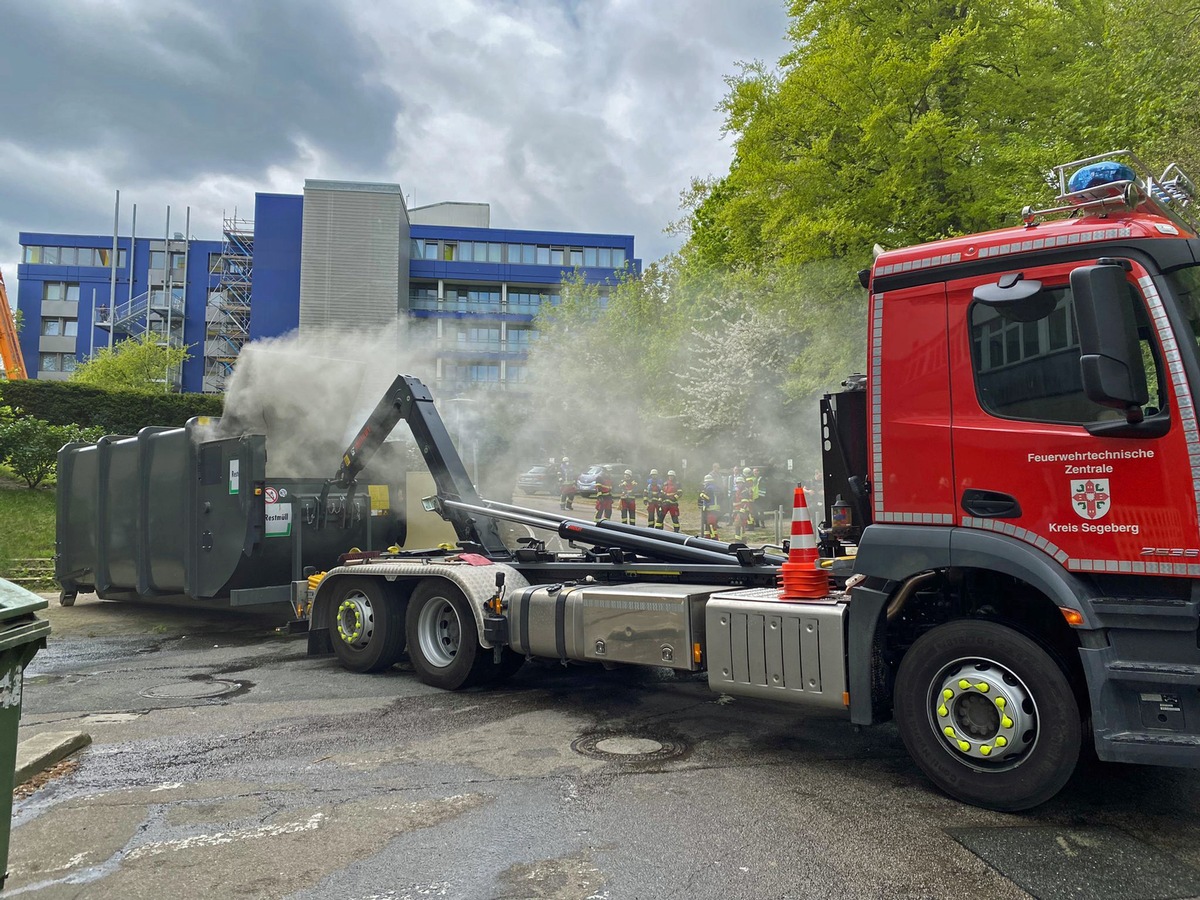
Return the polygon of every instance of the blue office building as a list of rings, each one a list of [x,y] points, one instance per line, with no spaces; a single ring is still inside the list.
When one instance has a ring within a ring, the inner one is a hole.
[[[165,378],[167,389],[220,392],[245,343],[307,329],[370,330],[407,317],[412,338],[435,351],[435,384],[441,397],[483,390],[519,389],[526,376],[525,360],[536,333],[532,322],[542,303],[557,303],[564,273],[576,270],[605,293],[620,271],[640,272],[633,236],[491,228],[489,206],[478,203],[442,203],[408,210],[398,185],[308,180],[303,195],[256,194],[254,220],[226,219],[221,240],[119,236],[114,260],[112,236],[20,233],[23,250],[17,304],[23,315],[21,346],[31,378],[66,379],[79,361],[112,342],[148,334],[173,345],[187,345],[191,356],[178,372]]]

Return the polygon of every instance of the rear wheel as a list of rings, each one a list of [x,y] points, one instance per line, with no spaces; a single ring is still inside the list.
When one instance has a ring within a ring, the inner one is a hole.
[[[1017,811],[1031,808],[1053,797],[1071,777],[1080,753],[1082,726],[1077,700],[1063,669],[1040,645],[1012,629],[989,621],[965,620],[938,626],[915,642],[901,662],[895,688],[895,713],[902,739],[915,762],[940,789],[959,800],[994,810]]]
[[[330,603],[330,638],[334,653],[345,669],[358,672],[381,672],[393,666],[404,652],[405,642],[403,604],[389,592],[380,579],[364,577],[342,579],[335,588]]]
[[[421,581],[411,596],[406,616],[406,623],[410,660],[420,680],[428,685],[449,690],[459,690],[487,680],[493,674],[492,651],[480,646],[475,616],[463,592],[451,582],[442,578],[432,578]]]

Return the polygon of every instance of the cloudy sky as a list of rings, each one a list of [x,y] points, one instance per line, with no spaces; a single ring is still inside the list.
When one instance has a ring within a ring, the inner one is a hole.
[[[122,233],[128,233],[131,204],[138,204],[138,234],[161,235],[168,203],[174,230],[183,230],[183,208],[191,206],[191,232],[197,238],[219,239],[223,213],[252,217],[255,191],[300,193],[305,177],[401,183],[413,206],[445,200],[490,202],[493,226],[634,233],[638,255],[651,262],[679,245],[662,228],[679,215],[677,198],[692,177],[726,173],[731,149],[714,108],[724,93],[723,78],[743,60],[777,61],[785,50],[785,0],[286,0],[4,0],[0,37],[0,265],[14,294],[19,231],[111,233],[114,191],[121,189]]]

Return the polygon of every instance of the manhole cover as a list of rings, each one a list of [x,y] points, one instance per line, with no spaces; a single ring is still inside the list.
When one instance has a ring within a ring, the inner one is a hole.
[[[686,744],[679,740],[659,737],[652,738],[635,735],[613,734],[596,734],[583,736],[572,742],[572,749],[581,754],[592,758],[613,761],[639,762],[664,760],[679,757],[687,750]]]
[[[224,695],[238,690],[242,687],[241,683],[217,679],[203,681],[190,681],[170,683],[149,688],[141,692],[141,696],[154,699],[180,700],[185,699],[208,699]]]

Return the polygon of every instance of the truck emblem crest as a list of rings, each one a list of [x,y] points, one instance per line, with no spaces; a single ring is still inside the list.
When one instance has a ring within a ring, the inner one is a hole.
[[[1080,479],[1071,481],[1071,491],[1072,509],[1082,518],[1092,520],[1102,518],[1109,512],[1111,505],[1111,498],[1108,479]]]

